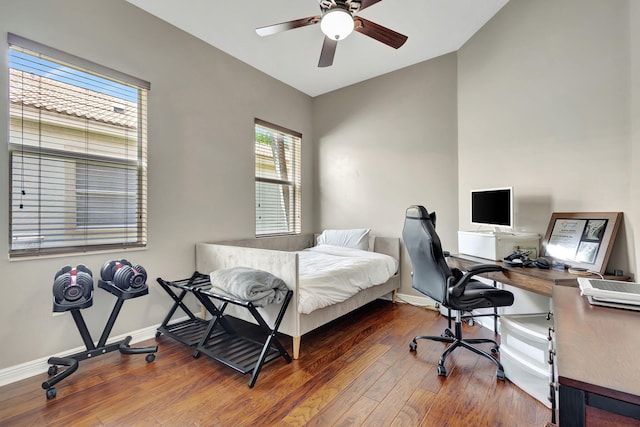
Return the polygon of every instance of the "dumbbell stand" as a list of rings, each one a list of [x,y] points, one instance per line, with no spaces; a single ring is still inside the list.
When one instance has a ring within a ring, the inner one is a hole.
[[[98,286],[117,297],[116,302],[97,345],[94,342],[84,320],[79,308],[68,309],[71,313],[78,330],[87,349],[66,357],[52,357],[48,359],[48,364],[52,365],[49,369],[50,378],[42,383],[42,388],[46,390],[48,399],[56,396],[54,385],[70,375],[77,370],[80,361],[106,354],[118,350],[123,354],[148,354],[146,360],[152,362],[159,347],[153,346],[134,348],[128,346],[133,337],[127,336],[121,340],[110,344],[106,343],[125,300],[149,294],[147,285],[142,288],[130,291],[122,290],[118,288],[111,283],[100,280]],[[58,365],[69,367],[61,372],[57,372]]]

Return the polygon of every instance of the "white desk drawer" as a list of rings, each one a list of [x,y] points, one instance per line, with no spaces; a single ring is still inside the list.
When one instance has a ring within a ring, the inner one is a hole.
[[[514,384],[549,408],[552,407],[548,397],[550,393],[550,388],[549,384],[550,380],[549,372],[547,368],[541,368],[525,359],[519,357],[507,347],[501,347],[500,352],[500,360],[504,368],[506,378]]]
[[[501,348],[508,348],[510,353],[527,360],[532,364],[542,369],[546,369],[548,358],[549,343],[548,336],[549,327],[553,324],[551,320],[547,320],[547,314],[533,314],[529,315],[512,315],[500,317]]]

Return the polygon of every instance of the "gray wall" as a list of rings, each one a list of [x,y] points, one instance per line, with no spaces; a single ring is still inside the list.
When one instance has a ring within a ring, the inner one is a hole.
[[[631,184],[629,217],[635,227],[628,226],[630,229],[628,243],[628,249],[630,256],[635,262],[636,269],[640,262],[640,255],[636,250],[640,246],[637,241],[640,237],[636,237],[634,230],[637,230],[640,226],[640,191],[640,168],[636,166],[640,164],[640,46],[640,12],[640,2],[634,1],[630,1],[629,21],[630,25],[630,34],[631,68],[630,72],[631,80],[631,110],[630,114],[631,126],[631,148],[630,165]],[[638,279],[638,275],[636,270],[636,282]]]
[[[445,248],[455,247],[458,224],[457,187],[456,54],[450,54],[426,62],[315,98],[313,102],[315,143],[318,174],[316,195],[317,217],[317,229],[370,227],[373,233],[380,236],[401,236],[406,208],[413,204],[423,204],[431,211],[438,211],[437,227]],[[410,264],[407,256],[402,256],[402,293],[412,293],[410,282]]]
[[[7,100],[7,57],[6,32],[11,32],[152,82],[149,100],[149,220],[148,248],[143,251],[72,256],[37,260],[8,261],[6,255],[0,258],[2,277],[2,308],[0,314],[1,369],[84,345],[70,315],[52,317],[52,287],[54,274],[62,265],[84,263],[97,275],[105,260],[124,257],[142,265],[149,271],[150,295],[125,302],[112,334],[118,335],[160,323],[171,304],[169,298],[155,283],[155,278],[177,279],[190,276],[195,268],[194,247],[197,241],[250,237],[254,235],[254,200],[253,119],[257,117],[300,132],[303,136],[303,199],[303,232],[311,232],[313,223],[312,194],[312,153],[311,98],[277,81],[210,46],[170,26],[122,0],[60,0],[56,1],[4,0],[0,6],[0,54],[0,99]],[[114,297],[96,288],[93,307],[82,311],[94,339],[98,339],[115,301]],[[4,207],[0,212],[0,241],[5,242],[4,253],[8,250],[8,152],[4,147],[0,152],[0,199]],[[7,135],[7,102],[0,102],[0,133]]]
[[[631,155],[637,151],[637,139],[632,145],[630,136],[632,88],[632,75],[637,88],[638,73],[630,73],[630,58],[639,43],[630,44],[630,1],[577,0],[545,1],[512,0],[458,52],[459,222],[461,229],[471,229],[469,217],[469,189],[513,185],[516,198],[516,221],[518,229],[544,234],[552,212],[597,211],[623,211],[625,216],[609,266],[635,273],[634,231],[638,226],[638,218],[631,193],[638,187],[631,179],[635,165]]]

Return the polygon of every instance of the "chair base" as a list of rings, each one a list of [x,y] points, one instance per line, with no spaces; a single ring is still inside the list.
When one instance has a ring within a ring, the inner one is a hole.
[[[483,338],[471,339],[462,339],[462,321],[460,313],[458,311],[454,326],[455,333],[448,328],[445,329],[444,333],[439,336],[416,336],[409,344],[410,351],[416,351],[417,347],[417,340],[424,339],[450,344],[440,357],[437,370],[440,376],[447,376],[447,372],[444,365],[447,357],[450,354],[458,347],[465,348],[492,361],[497,367],[497,379],[504,381],[505,379],[504,369],[500,361],[488,353],[475,347],[471,344],[488,343],[494,344],[490,350],[492,354],[497,354],[499,350],[499,345],[495,340]]]

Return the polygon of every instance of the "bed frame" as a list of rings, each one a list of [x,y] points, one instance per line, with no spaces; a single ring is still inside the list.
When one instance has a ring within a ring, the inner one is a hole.
[[[196,267],[199,272],[207,274],[218,269],[243,266],[267,271],[281,278],[294,293],[278,332],[293,337],[293,358],[299,359],[301,336],[342,316],[374,300],[390,293],[392,300],[395,304],[397,290],[400,286],[400,276],[399,271],[385,283],[362,291],[343,302],[316,310],[308,314],[302,314],[298,312],[299,258],[296,251],[313,246],[315,242],[315,234],[304,234],[306,235],[272,237],[210,243],[196,243]],[[389,255],[400,261],[400,251],[399,238],[371,237],[373,251]],[[279,305],[272,305],[260,309],[261,314],[269,324],[273,324],[278,314]],[[254,319],[247,315],[246,310],[239,310],[229,306],[226,313],[238,318],[255,323]]]

